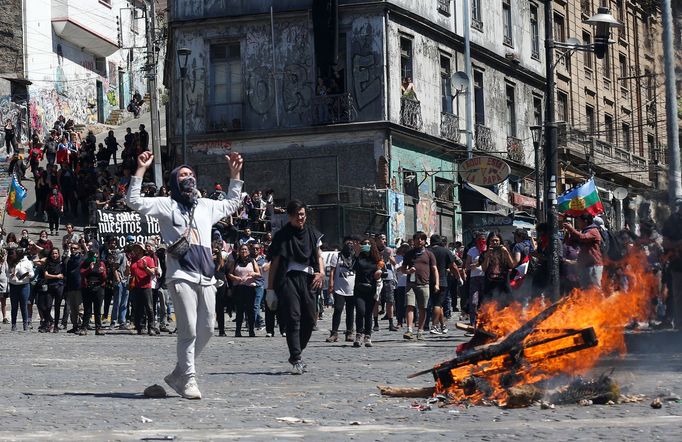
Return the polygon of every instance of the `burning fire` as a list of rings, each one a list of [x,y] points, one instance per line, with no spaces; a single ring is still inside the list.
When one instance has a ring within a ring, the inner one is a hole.
[[[609,284],[602,289],[574,290],[549,317],[537,325],[533,332],[524,338],[521,353],[515,355],[505,354],[451,369],[452,385],[445,385],[439,380],[436,384],[436,393],[448,394],[455,400],[480,403],[485,400],[504,405],[508,397],[507,388],[523,384],[531,384],[563,374],[572,376],[584,374],[592,368],[602,356],[614,354],[625,355],[624,326],[633,319],[642,320],[648,319],[652,305],[652,299],[657,295],[653,275],[644,271],[646,259],[642,253],[630,253],[622,264],[628,283],[628,289],[618,289]],[[539,299],[524,309],[520,302],[501,308],[493,302],[481,307],[479,327],[493,333],[503,339],[548,307]],[[598,341],[596,346],[564,354],[561,349],[582,345],[584,337],[578,331],[593,328]]]

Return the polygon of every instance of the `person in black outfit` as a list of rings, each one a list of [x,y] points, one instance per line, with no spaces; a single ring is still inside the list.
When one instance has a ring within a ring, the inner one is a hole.
[[[101,320],[101,311],[104,295],[104,288],[106,280],[106,268],[104,262],[99,259],[95,250],[88,251],[87,257],[83,262],[80,269],[81,277],[83,281],[82,288],[82,295],[84,311],[83,319],[79,334],[86,335],[90,317],[94,312],[96,335],[103,335]]]
[[[58,325],[60,320],[61,306],[64,282],[64,266],[60,254],[60,250],[56,247],[51,250],[50,256],[47,259],[44,266],[44,279],[47,285],[48,302],[50,307],[54,303],[54,315],[53,322],[49,310],[43,312],[43,316],[48,318],[49,322],[54,324],[51,331],[57,333],[59,329]]]
[[[324,280],[324,264],[320,253],[321,235],[317,230],[306,223],[306,205],[298,200],[292,200],[287,204],[288,223],[276,233],[268,252],[271,263],[268,286],[268,291],[273,290],[279,299],[280,319],[285,323],[287,343],[290,355],[289,361],[292,365],[292,373],[300,375],[306,371],[306,366],[302,361],[301,353],[306,347],[315,325],[316,311],[314,291],[320,289]]]
[[[432,302],[432,326],[429,333],[439,335],[444,334],[448,332],[445,321],[443,310],[446,305],[449,294],[448,287],[448,275],[454,275],[458,283],[463,282],[459,269],[462,263],[445,245],[440,235],[435,234],[430,237],[430,245],[429,249],[433,254],[436,260],[436,266],[438,270],[439,280],[439,292],[433,291]]]
[[[376,245],[372,239],[366,238],[360,244],[360,251],[354,264],[355,280],[353,292],[353,296],[355,301],[356,319],[356,336],[353,346],[360,347],[364,334],[364,345],[367,347],[372,347],[371,337],[372,329],[372,320],[374,305],[378,299],[377,286],[377,281],[382,277],[382,272],[385,268]]]
[[[226,336],[225,329],[225,309],[227,305],[228,293],[228,286],[227,282],[225,261],[222,256],[221,250],[217,249],[213,249],[213,257],[215,268],[214,278],[216,279],[216,316],[219,332],[219,336],[223,337]]]
[[[4,127],[5,135],[5,144],[7,151],[7,155],[11,156],[17,148],[16,134],[16,130],[11,120],[12,119],[7,119]]]
[[[149,149],[149,133],[145,130],[145,126],[144,124],[140,124],[139,129],[140,151],[148,151]]]

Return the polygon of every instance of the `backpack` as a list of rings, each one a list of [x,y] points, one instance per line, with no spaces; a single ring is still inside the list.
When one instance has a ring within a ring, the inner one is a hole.
[[[624,258],[626,254],[626,250],[618,236],[618,235],[610,231],[606,231],[608,232],[602,233],[602,240],[606,235],[606,252],[603,251],[604,256],[608,256],[609,259],[613,261],[619,261]]]

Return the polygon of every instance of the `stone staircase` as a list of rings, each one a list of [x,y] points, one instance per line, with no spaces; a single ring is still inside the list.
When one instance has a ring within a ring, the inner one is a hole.
[[[127,110],[123,109],[114,109],[110,114],[108,118],[106,119],[105,124],[109,126],[119,126],[125,122],[130,117],[126,114],[131,114]]]

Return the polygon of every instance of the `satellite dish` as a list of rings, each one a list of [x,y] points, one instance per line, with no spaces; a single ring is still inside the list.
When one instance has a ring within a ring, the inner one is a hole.
[[[617,187],[617,188],[613,190],[613,194],[616,199],[620,201],[624,200],[628,195],[628,191],[626,188],[622,187]]]
[[[456,90],[461,91],[469,87],[469,77],[464,71],[458,71],[451,75],[451,82],[453,86]]]

